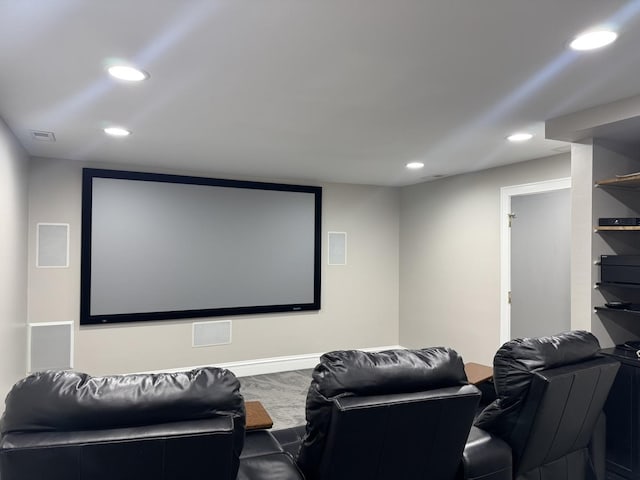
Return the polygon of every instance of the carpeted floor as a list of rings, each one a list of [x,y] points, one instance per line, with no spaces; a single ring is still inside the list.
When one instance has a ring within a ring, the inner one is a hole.
[[[273,430],[305,424],[305,405],[307,392],[311,381],[311,369],[252,376],[240,377],[241,389],[245,401],[258,400],[262,403],[274,422]]]

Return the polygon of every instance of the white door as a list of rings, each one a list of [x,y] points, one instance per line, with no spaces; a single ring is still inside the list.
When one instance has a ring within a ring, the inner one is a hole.
[[[570,189],[561,189],[539,193],[511,196],[511,253],[510,338],[533,337],[544,336],[570,330],[570,262],[571,216]]]

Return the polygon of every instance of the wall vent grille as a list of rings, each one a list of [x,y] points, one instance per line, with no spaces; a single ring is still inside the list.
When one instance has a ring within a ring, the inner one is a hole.
[[[232,324],[230,320],[226,320],[222,321],[217,321],[197,322],[192,324],[192,346],[195,347],[209,346],[229,344],[231,343],[231,336]]]
[[[36,140],[41,141],[54,142],[56,141],[55,134],[52,132],[44,131],[30,130],[31,137]]]

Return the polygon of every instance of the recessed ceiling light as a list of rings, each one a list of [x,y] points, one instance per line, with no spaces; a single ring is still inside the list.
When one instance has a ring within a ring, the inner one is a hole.
[[[597,31],[592,31],[583,33],[578,36],[570,43],[570,47],[575,50],[582,51],[597,49],[608,45],[612,43],[617,39],[618,35],[616,32],[605,30],[599,30]]]
[[[532,134],[524,132],[519,132],[511,135],[507,137],[507,141],[508,140],[512,142],[522,142],[530,140],[533,136]]]
[[[120,65],[116,65],[108,68],[109,74],[118,79],[122,80],[135,82],[140,81],[147,79],[150,75],[146,72],[130,66]]]
[[[119,137],[123,137],[127,136],[131,134],[131,131],[121,127],[106,127],[108,128],[104,128],[104,132],[109,135]]]
[[[415,170],[420,169],[424,167],[424,163],[420,162],[411,162],[407,164],[406,163],[406,168]]]

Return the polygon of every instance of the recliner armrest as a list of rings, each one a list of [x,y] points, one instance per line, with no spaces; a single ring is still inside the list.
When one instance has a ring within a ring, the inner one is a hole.
[[[240,465],[237,477],[237,480],[304,480],[304,477],[296,465],[291,456],[284,452],[254,456],[240,459]]]
[[[306,425],[299,425],[301,426],[292,427],[285,429],[274,431],[273,434],[283,449],[295,458],[297,454],[306,431]]]
[[[461,477],[465,480],[511,480],[512,476],[512,452],[508,444],[499,438],[483,430],[476,427],[472,427],[467,440],[463,455]]]
[[[184,421],[132,427],[91,430],[63,431],[19,432],[4,434],[0,440],[0,455],[14,451],[23,450],[32,451],[57,447],[70,447],[89,445],[104,445],[116,443],[168,438],[218,434],[226,434],[231,435],[233,431],[233,420],[229,417],[217,417],[208,419]]]
[[[269,432],[265,430],[247,432],[245,439],[244,448],[240,457],[240,465],[238,473],[237,480],[303,480],[304,478],[295,463],[292,456],[284,451],[274,436]]]
[[[267,430],[246,431],[244,446],[240,456],[240,459],[275,453],[282,453],[283,449],[276,438]]]

